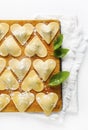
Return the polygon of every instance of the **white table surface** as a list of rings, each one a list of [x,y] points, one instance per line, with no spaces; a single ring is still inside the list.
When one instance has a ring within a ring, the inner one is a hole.
[[[63,125],[61,125],[49,122],[45,122],[42,120],[38,120],[31,117],[30,118],[28,114],[5,114],[0,113],[0,130],[10,130],[12,129],[27,130],[25,129],[32,130],[30,129],[35,130],[46,130],[60,130],[76,130],[80,129],[83,130],[87,130],[88,128],[88,74],[87,76],[88,70],[88,48],[87,51],[80,69],[79,76],[79,80],[78,84],[79,88],[78,93],[79,91],[79,113],[76,115],[71,115],[66,118]],[[0,0],[0,19],[29,19],[31,15],[32,16],[35,16],[40,14],[41,16],[44,15],[58,15],[63,14],[70,15],[74,15],[78,16],[80,24],[86,32],[86,37],[88,33],[88,5],[87,0],[13,0]]]

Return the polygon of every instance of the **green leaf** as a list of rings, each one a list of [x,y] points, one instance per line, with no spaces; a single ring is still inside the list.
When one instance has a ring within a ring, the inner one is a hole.
[[[68,53],[69,49],[62,48],[58,48],[58,49],[54,51],[54,56],[57,58],[62,58]]]
[[[60,35],[56,40],[54,43],[54,50],[56,50],[62,45],[63,39],[63,35],[61,33]]]
[[[52,76],[50,80],[49,85],[52,87],[54,87],[60,84],[66,80],[70,74],[71,73],[67,71],[64,71],[60,72]]]

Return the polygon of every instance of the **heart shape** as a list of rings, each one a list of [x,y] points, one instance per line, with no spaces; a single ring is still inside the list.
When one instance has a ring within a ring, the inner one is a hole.
[[[16,57],[20,56],[21,54],[21,49],[18,45],[14,39],[10,34],[2,43],[2,45],[0,47],[0,55],[3,56],[7,56],[8,54],[13,56]]]
[[[21,85],[22,90],[27,91],[29,91],[33,89],[34,90],[38,92],[42,91],[44,88],[44,84],[43,83],[34,70],[30,71],[29,73],[22,83],[22,87]]]
[[[19,85],[17,81],[13,75],[10,70],[6,69],[2,74],[0,78],[0,90],[11,89],[9,90],[14,90],[18,89]]]
[[[6,23],[0,23],[0,40],[4,39],[3,38],[7,33],[9,29],[9,25]]]
[[[11,69],[18,78],[19,80],[23,80],[23,79],[29,70],[31,66],[31,60],[27,58],[25,58],[20,61],[16,59],[12,59],[9,61],[9,65]]]
[[[40,106],[44,111],[44,112],[46,115],[50,115],[52,111],[55,107],[57,103],[58,99],[58,97],[56,93],[50,92],[49,94],[39,93],[36,95],[36,100]]]
[[[36,55],[40,57],[45,57],[47,54],[47,50],[45,46],[44,46],[42,42],[38,37],[39,36],[35,36],[29,43],[26,47],[25,50],[25,52],[24,52],[26,56],[32,57],[32,56]]]
[[[18,24],[13,24],[10,29],[11,29],[11,31],[16,38],[20,43],[22,45],[24,45],[30,37],[33,32],[34,27],[33,26],[33,25],[28,23],[26,24],[25,24],[22,26]]]
[[[10,100],[10,96],[6,94],[0,94],[0,111],[1,111],[9,104]]]
[[[48,25],[43,23],[39,23],[36,25],[36,29],[37,31],[47,43],[48,44],[50,44],[53,39],[57,33],[59,29],[60,28],[58,23],[56,22],[50,22]]]
[[[23,112],[26,111],[29,106],[33,103],[34,99],[35,99],[34,94],[29,92],[30,93],[24,92],[21,93],[17,91],[15,93],[14,91],[11,95],[11,98],[19,112]]]
[[[42,81],[46,81],[49,77],[51,73],[52,73],[56,66],[56,64],[55,60],[51,59],[49,59],[45,61],[44,61],[40,59],[36,59],[33,63],[33,65],[34,69],[38,72],[39,76],[44,80]]]
[[[6,65],[6,60],[2,58],[0,58],[0,73],[3,71]]]

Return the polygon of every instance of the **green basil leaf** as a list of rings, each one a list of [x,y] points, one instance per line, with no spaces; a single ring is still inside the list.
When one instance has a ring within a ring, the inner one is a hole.
[[[67,71],[64,71],[60,72],[52,76],[50,80],[49,85],[52,87],[54,87],[60,84],[66,80],[70,74],[71,73]]]
[[[62,45],[63,39],[63,35],[61,33],[60,35],[56,40],[54,43],[54,50],[56,50]]]
[[[57,58],[62,58],[68,53],[69,49],[61,48],[58,49],[54,51],[54,56]]]

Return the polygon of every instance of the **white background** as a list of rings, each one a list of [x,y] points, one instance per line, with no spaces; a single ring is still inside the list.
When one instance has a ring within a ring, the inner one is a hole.
[[[56,125],[54,120],[53,122],[49,121],[37,120],[37,118],[34,119],[31,114],[31,118],[28,114],[21,114],[23,115],[17,114],[4,114],[0,113],[0,130],[6,130],[17,129],[24,130],[28,129],[37,130],[37,129],[41,130],[49,130],[47,129],[54,130],[59,130],[57,129],[64,130],[77,130],[79,129],[84,130],[88,130],[88,49],[82,63],[79,74],[79,80],[78,85],[79,89],[78,94],[79,92],[79,113],[76,115],[71,115],[67,117],[62,125],[59,125],[59,123],[56,123]],[[46,15],[58,15],[63,14],[70,15],[74,15],[78,16],[79,20],[80,23],[86,33],[86,37],[88,33],[88,5],[87,0],[13,0],[0,0],[0,19],[29,19],[31,15],[32,17],[40,14],[41,16],[45,14]]]

